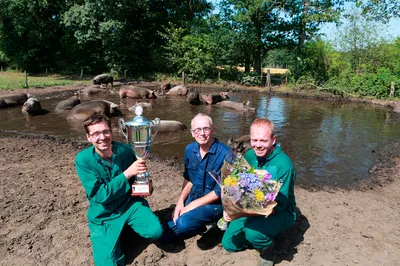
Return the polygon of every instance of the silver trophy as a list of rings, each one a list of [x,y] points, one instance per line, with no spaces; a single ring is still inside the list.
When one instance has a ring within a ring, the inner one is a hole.
[[[160,119],[156,118],[151,121],[142,116],[143,110],[142,106],[136,106],[134,111],[136,115],[131,121],[125,122],[122,117],[119,119],[118,124],[120,129],[122,133],[128,141],[132,148],[137,158],[145,159],[148,157],[153,140],[159,128],[160,123]],[[150,174],[146,171],[146,173],[138,174],[132,186],[132,196],[150,196],[153,190],[152,183],[150,178]]]

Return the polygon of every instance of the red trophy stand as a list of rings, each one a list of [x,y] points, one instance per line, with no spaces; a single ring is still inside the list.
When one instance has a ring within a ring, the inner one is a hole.
[[[150,181],[142,183],[134,182],[132,185],[132,191],[131,196],[144,196],[142,197],[150,196],[154,190],[152,184],[152,180],[148,180]]]

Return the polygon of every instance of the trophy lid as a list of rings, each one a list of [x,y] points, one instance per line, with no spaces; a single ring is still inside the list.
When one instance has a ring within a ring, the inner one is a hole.
[[[125,123],[126,126],[131,127],[140,127],[147,126],[152,123],[144,117],[142,116],[143,110],[144,109],[140,106],[136,106],[134,111],[136,115],[132,120]]]

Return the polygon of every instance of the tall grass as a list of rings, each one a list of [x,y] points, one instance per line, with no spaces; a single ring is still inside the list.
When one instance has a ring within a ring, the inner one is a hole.
[[[53,74],[51,75],[28,75],[28,87],[42,87],[62,85],[76,84],[89,83],[92,81],[88,79],[82,80],[84,79],[75,79],[72,77],[57,75]],[[8,72],[0,72],[0,89],[7,90],[22,88],[26,88],[25,74],[23,73],[7,71]]]

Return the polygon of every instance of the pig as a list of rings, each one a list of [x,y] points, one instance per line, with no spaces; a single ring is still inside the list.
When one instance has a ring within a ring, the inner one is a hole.
[[[187,99],[190,104],[193,105],[199,105],[203,103],[200,98],[200,97],[199,93],[197,89],[190,89],[187,95]]]
[[[56,111],[59,111],[70,110],[75,106],[81,103],[81,101],[79,97],[75,95],[69,98],[58,103],[56,107],[55,108]]]
[[[27,99],[27,101],[23,104],[22,111],[22,112],[31,115],[39,115],[42,111],[41,105],[39,100],[38,99],[34,97],[31,97]]]
[[[213,104],[215,104],[229,98],[230,96],[229,92],[221,92],[218,94],[211,94],[203,95],[205,94],[200,95],[201,99],[201,100],[210,105]]]
[[[105,89],[98,85],[93,86],[87,87],[78,91],[78,95],[82,96],[83,97],[88,97],[94,95],[103,93],[107,93],[108,92],[107,89]]]
[[[88,101],[77,105],[70,110],[67,116],[67,121],[83,121],[85,120],[95,113],[100,113],[105,115],[109,117],[117,115],[121,115],[121,111],[118,109],[119,105],[106,100],[91,100],[93,101]]]
[[[106,74],[101,74],[95,77],[94,76],[93,83],[95,85],[106,84],[106,88],[108,84],[111,83],[111,87],[113,87],[113,82],[114,80],[112,75]]]
[[[158,132],[160,133],[164,133],[182,131],[188,128],[182,123],[178,121],[172,120],[160,120],[160,124]]]
[[[182,95],[184,96],[188,94],[188,87],[184,85],[178,85],[173,87],[165,94],[170,95]]]
[[[28,99],[28,98],[32,97],[32,95],[23,93],[17,93],[19,94],[15,94],[0,96],[0,108],[12,107],[13,106],[23,105]]]
[[[234,109],[239,111],[243,111],[245,112],[250,111],[254,112],[255,110],[255,108],[249,107],[249,101],[241,103],[237,102],[229,101],[223,101],[218,103],[217,104],[217,105],[225,107]]]
[[[231,137],[228,139],[227,146],[232,150],[235,155],[242,154],[240,155],[245,155],[248,150],[251,149],[250,140],[250,135],[242,135],[241,137],[234,139]]]
[[[160,92],[168,92],[171,88],[171,84],[169,83],[162,83],[160,87]]]
[[[127,87],[121,88],[119,91],[120,98],[124,98],[126,97],[136,99],[142,99],[153,98],[157,98],[157,97],[154,91],[151,90],[143,87],[129,86]]]

